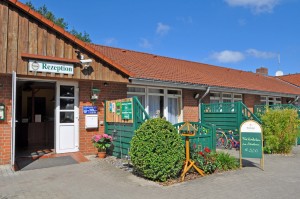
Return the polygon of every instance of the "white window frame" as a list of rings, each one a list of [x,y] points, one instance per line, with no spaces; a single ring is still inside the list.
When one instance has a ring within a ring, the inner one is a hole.
[[[232,102],[231,103],[239,101],[243,101],[243,95],[238,93],[234,93],[222,92],[210,92],[216,94],[220,95],[218,97],[214,96],[210,96],[210,104],[213,99],[214,101],[218,100],[218,103],[223,103],[225,99],[226,100],[230,100],[231,101],[226,103],[228,103]],[[226,96],[223,95],[230,95],[230,97]],[[238,94],[241,97],[237,97]]]
[[[261,104],[268,105],[269,107],[271,101],[273,104],[271,105],[282,104],[282,98],[277,96],[260,96],[261,99],[259,100],[263,103]],[[274,99],[271,99],[272,98]]]
[[[182,89],[169,88],[148,86],[134,85],[127,85],[128,89],[130,87],[143,88],[145,89],[145,93],[143,92],[128,92],[127,90],[127,95],[144,95],[145,97],[145,109],[148,114],[149,112],[149,96],[163,96],[164,98],[164,105],[163,109],[164,113],[163,112],[164,117],[168,118],[168,98],[176,98],[178,99],[179,109],[179,113],[178,122],[182,122],[183,120],[183,114],[182,93]],[[163,93],[151,93],[150,94],[149,89],[162,89],[163,91]],[[181,93],[179,94],[168,94],[168,90],[173,90],[178,91]]]

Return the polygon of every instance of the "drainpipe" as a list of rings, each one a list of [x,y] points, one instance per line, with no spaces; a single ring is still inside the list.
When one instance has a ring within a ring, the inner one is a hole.
[[[210,86],[209,88],[208,86],[206,91],[200,99],[199,99],[198,104],[198,108],[199,110],[198,109],[199,117],[199,122],[201,122],[201,106],[202,100],[206,97],[210,90]]]

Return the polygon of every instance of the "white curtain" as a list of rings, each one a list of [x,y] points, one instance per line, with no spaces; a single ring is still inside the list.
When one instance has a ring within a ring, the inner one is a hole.
[[[178,122],[178,99],[176,98],[168,98],[168,121],[172,123],[173,124],[179,123]]]
[[[160,116],[160,96],[153,96],[149,95],[149,116],[152,118],[156,118]]]

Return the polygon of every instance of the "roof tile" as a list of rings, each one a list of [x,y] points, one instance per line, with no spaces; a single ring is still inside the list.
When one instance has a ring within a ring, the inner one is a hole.
[[[290,83],[299,87],[300,87],[300,73],[296,73],[298,74],[293,74],[281,76],[276,77],[282,80]]]
[[[100,52],[128,70],[135,74],[131,77],[138,78],[168,81],[172,82],[187,83],[223,87],[261,91],[291,94],[300,94],[300,89],[287,83],[281,81],[274,77],[261,75],[254,73],[206,64],[182,60],[144,53],[128,50],[93,44],[91,45]]]

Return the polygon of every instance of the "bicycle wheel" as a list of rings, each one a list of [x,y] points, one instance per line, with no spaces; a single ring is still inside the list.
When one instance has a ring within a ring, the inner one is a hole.
[[[231,140],[228,140],[227,147],[227,148],[231,150],[232,148],[232,144],[233,144]]]
[[[227,137],[224,132],[220,131],[222,132],[217,132],[217,147],[223,149],[225,149],[227,146],[228,141]]]

